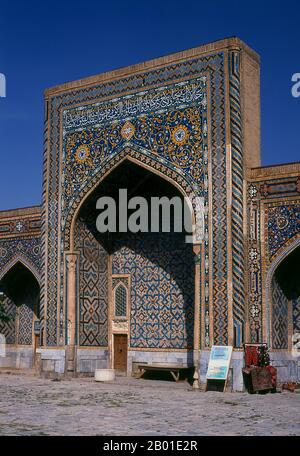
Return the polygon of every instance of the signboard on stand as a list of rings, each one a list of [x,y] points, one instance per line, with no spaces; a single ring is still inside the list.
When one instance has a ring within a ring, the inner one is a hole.
[[[233,347],[231,346],[212,346],[209,362],[206,378],[206,391],[212,390],[217,391],[225,391],[227,382],[228,375],[231,359]]]

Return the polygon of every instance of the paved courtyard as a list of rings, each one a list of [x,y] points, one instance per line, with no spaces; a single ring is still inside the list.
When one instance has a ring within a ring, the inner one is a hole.
[[[60,381],[41,379],[34,376],[0,372],[0,435],[150,435],[154,436],[165,435],[260,435],[300,435],[300,393],[284,392],[280,394],[252,395],[245,393],[230,393],[196,392],[186,383],[118,378],[115,383],[105,384],[96,383],[91,379],[76,379]]]

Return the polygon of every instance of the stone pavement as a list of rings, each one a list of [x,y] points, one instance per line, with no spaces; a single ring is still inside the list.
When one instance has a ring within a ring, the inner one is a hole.
[[[284,392],[280,394],[252,395],[245,393],[233,393],[195,392],[187,383],[137,379],[118,377],[115,383],[104,384],[94,382],[91,378],[57,381],[42,379],[29,375],[0,372],[0,435],[145,435],[152,436],[169,435],[174,436],[217,435],[300,435],[300,393]]]

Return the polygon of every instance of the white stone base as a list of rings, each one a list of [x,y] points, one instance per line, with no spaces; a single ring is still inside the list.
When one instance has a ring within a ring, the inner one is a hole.
[[[94,374],[96,369],[109,369],[109,353],[107,349],[101,349],[77,348],[76,355],[76,370],[78,374]]]
[[[278,383],[282,383],[290,381],[295,382],[300,382],[300,357],[293,357],[290,352],[282,351],[274,351],[270,353],[270,357],[272,365],[277,368],[277,379]]]
[[[42,374],[48,374],[53,373],[61,375],[65,373],[65,348],[40,348],[36,350],[41,357],[41,364],[40,368]]]
[[[31,347],[15,347],[6,345],[5,350],[5,356],[0,356],[0,367],[4,368],[17,369],[32,369],[34,366],[34,349]]]
[[[128,350],[127,376],[131,376],[135,372],[139,363],[152,363],[173,364],[187,366],[193,366],[193,352],[169,351],[152,351]],[[96,369],[109,369],[109,353],[107,349],[76,348],[76,373],[84,375],[94,375]],[[288,381],[300,382],[300,357],[296,358],[292,356],[290,352],[282,351],[270,351],[271,365],[277,368],[278,378],[278,384]],[[42,375],[64,375],[66,370],[66,351],[64,347],[42,348],[37,349],[36,354],[40,356],[40,370]],[[6,349],[5,356],[0,356],[0,368],[23,369],[30,369],[34,368],[34,349],[31,347],[18,347],[6,345]],[[242,372],[244,365],[244,352],[242,351],[233,351],[228,380],[228,389],[234,391],[244,391]],[[200,350],[199,374],[200,384],[204,385],[206,382],[206,375],[210,354],[210,350]]]

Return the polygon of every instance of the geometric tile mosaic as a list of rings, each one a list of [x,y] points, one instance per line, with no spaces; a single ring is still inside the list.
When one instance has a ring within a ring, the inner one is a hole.
[[[300,333],[300,296],[296,297],[298,298],[294,297],[292,300],[292,309],[293,315],[292,313],[293,323],[293,333]]]
[[[272,282],[272,347],[275,349],[288,349],[288,299],[284,294],[274,275]]]
[[[193,347],[194,283],[194,263],[192,247],[184,242],[184,238],[181,234],[173,233],[142,233],[123,239],[115,244],[115,252],[113,256],[113,274],[131,274],[131,290],[130,345],[134,348],[159,348],[163,349],[172,348],[180,349]]]
[[[108,254],[99,242],[95,238],[84,222],[79,219],[76,223],[76,248],[80,253],[79,288],[79,345],[84,346],[107,346],[108,342]]]

